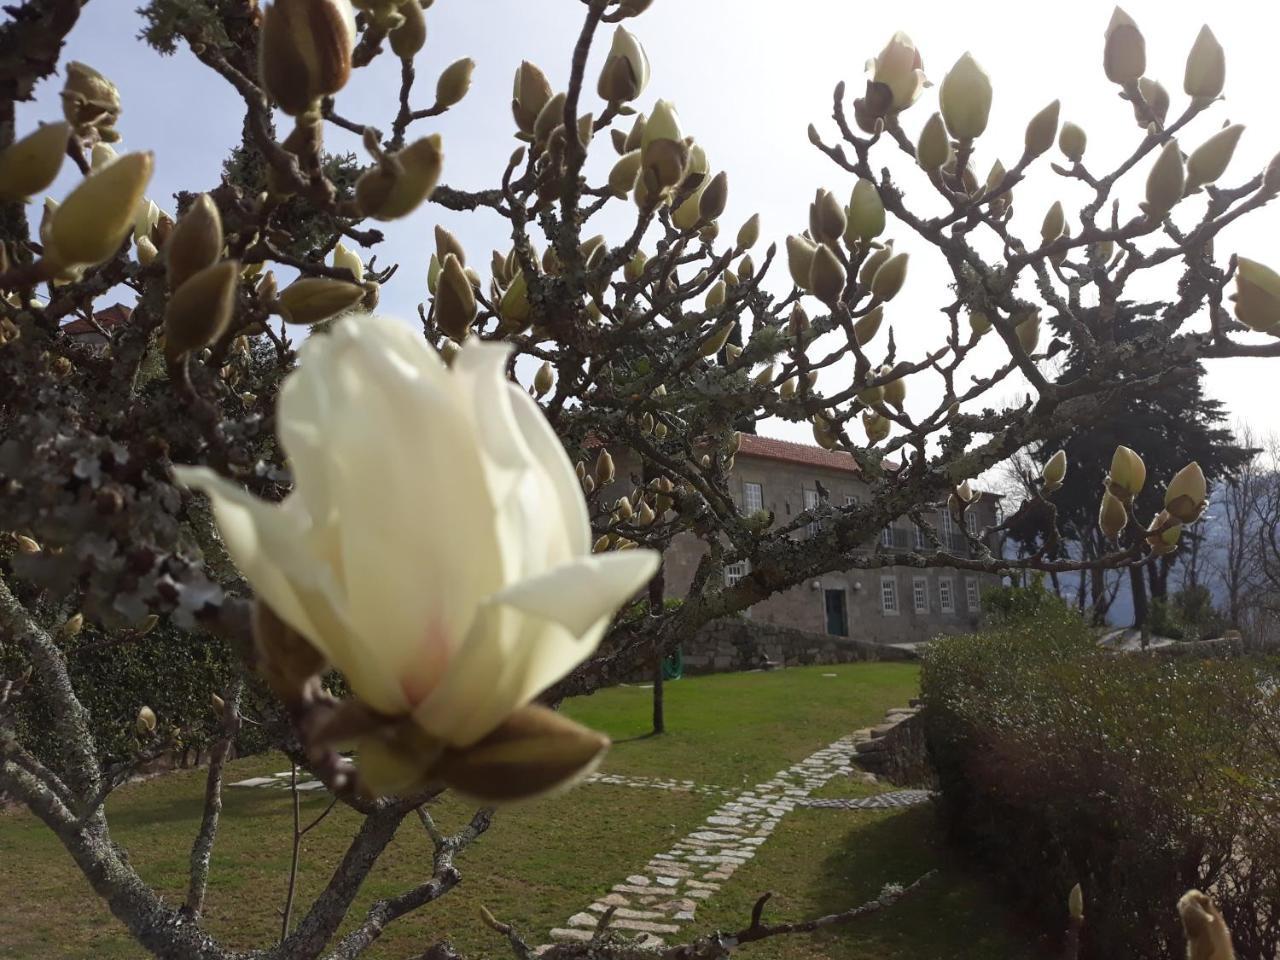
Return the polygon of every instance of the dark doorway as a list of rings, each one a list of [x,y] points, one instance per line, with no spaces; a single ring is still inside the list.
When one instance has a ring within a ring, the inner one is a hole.
[[[849,636],[845,589],[828,589],[824,591],[826,619],[826,629],[828,634],[845,637]]]

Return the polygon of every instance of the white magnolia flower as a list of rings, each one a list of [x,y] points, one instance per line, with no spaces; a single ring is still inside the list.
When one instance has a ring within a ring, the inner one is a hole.
[[[418,333],[393,319],[371,315],[337,324],[330,333],[314,335],[301,347],[299,368],[286,380],[278,403],[278,432],[295,474],[295,490],[279,505],[262,501],[205,468],[175,467],[178,480],[209,494],[226,548],[251,585],[281,618],[305,636],[345,675],[355,695],[386,715],[410,715],[428,734],[454,747],[471,745],[593,653],[615,610],[653,575],[659,559],[653,550],[592,555],[587,510],[571,462],[534,401],[506,377],[508,347],[469,341],[447,367]]]

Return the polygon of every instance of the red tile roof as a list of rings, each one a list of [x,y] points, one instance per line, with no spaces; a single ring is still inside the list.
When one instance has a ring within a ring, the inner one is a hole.
[[[132,313],[131,309],[121,304],[117,304],[95,313],[94,318],[103,329],[110,331],[115,327],[127,321]],[[82,318],[77,318],[62,326],[62,331],[71,335],[82,335],[99,333],[96,328]]]
[[[819,467],[856,474],[861,472],[852,456],[847,452],[827,450],[819,446],[788,441],[744,433],[738,456],[748,456]]]

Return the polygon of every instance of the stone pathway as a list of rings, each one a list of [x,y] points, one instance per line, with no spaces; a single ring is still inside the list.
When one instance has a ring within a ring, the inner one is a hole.
[[[869,797],[853,799],[805,799],[796,805],[807,808],[859,810],[872,809],[892,809],[923,804],[933,799],[933,795],[930,791],[909,789],[889,792]]]
[[[590,941],[604,911],[615,907],[609,929],[639,933],[642,945],[659,946],[693,920],[699,903],[714,895],[739,867],[751,860],[785,815],[800,806],[864,808],[905,805],[929,798],[925,791],[899,791],[895,794],[844,801],[814,800],[810,795],[836,776],[854,774],[855,744],[868,736],[865,730],[842,738],[723,803],[701,825],[664,852],[655,854],[640,870],[616,884],[583,911],[568,918],[567,924],[550,932],[556,941]]]

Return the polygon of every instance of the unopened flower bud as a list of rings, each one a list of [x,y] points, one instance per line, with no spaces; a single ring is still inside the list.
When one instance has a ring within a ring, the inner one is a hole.
[[[626,197],[634,188],[640,172],[642,155],[639,149],[624,154],[614,165],[608,176],[608,184],[614,195],[621,199]]]
[[[82,632],[84,624],[84,617],[82,613],[78,612],[69,617],[61,626],[60,633],[64,638],[73,638],[77,636]]]
[[[427,25],[424,11],[418,2],[406,2],[398,5],[397,12],[403,19],[399,25],[390,30],[388,36],[389,44],[394,55],[403,60],[410,60],[424,47],[427,37]]]
[[[941,169],[953,156],[950,139],[940,114],[935,112],[926,122],[919,137],[916,148],[917,160],[921,168],[928,172],[933,173]]]
[[[1058,134],[1058,127],[1060,108],[1060,100],[1055,100],[1032,117],[1026,129],[1024,139],[1026,157],[1038,157],[1051,148]]]
[[[1043,242],[1047,244],[1052,242],[1062,236],[1066,228],[1065,212],[1061,201],[1055,201],[1048,211],[1042,222],[1041,235]]]
[[[611,47],[599,77],[597,92],[602,99],[612,103],[629,102],[639,97],[647,86],[650,74],[649,59],[636,36],[619,26],[615,31]]]
[[[817,246],[811,241],[804,237],[796,235],[789,235],[786,239],[786,246],[789,271],[794,283],[803,290],[809,290],[810,275]]]
[[[1034,353],[1039,343],[1041,320],[1038,312],[1033,312],[1015,326],[1015,333],[1021,347],[1029,355]]]
[[[288,323],[311,325],[328,319],[354,307],[364,296],[364,289],[358,285],[323,277],[301,277],[280,292],[277,303],[280,313]]]
[[[629,282],[634,282],[640,278],[643,274],[647,263],[647,257],[642,251],[638,251],[628,262],[624,268],[624,278]]]
[[[1193,151],[1187,161],[1186,170],[1186,189],[1188,193],[1193,191],[1206,184],[1214,183],[1222,176],[1231,160],[1244,127],[1238,124],[1224,128]]]
[[[794,377],[790,377],[780,385],[779,390],[780,397],[785,400],[790,399],[795,395],[797,387],[797,379]]]
[[[984,336],[992,327],[991,319],[984,313],[976,310],[970,312],[968,317],[970,326],[973,333],[980,337]]]
[[[760,220],[758,212],[747,219],[739,229],[736,239],[736,250],[749,250],[758,241],[760,229]]]
[[[165,354],[170,363],[192,351],[198,350],[219,339],[226,331],[234,313],[237,289],[240,279],[240,263],[234,260],[225,260],[205,268],[188,277],[170,296],[164,315]]]
[[[106,143],[119,141],[119,134],[114,128],[121,110],[119,91],[113,83],[96,70],[83,63],[72,61],[65,66],[66,79],[61,96],[64,117],[80,136],[88,138],[95,135]]]
[[[139,263],[144,266],[151,264],[159,256],[159,252],[154,244],[149,237],[144,236],[135,241],[135,249],[137,258]]]
[[[516,71],[513,89],[512,110],[519,130],[526,135],[533,135],[536,119],[553,95],[551,86],[545,74],[535,65],[525,60]]]
[[[505,328],[514,331],[522,331],[528,327],[532,318],[532,305],[528,296],[528,288],[524,273],[520,271],[516,275],[504,293],[499,303],[499,314]]]
[[[863,411],[862,418],[863,426],[870,444],[874,444],[880,442],[888,437],[892,426],[891,421],[886,417],[872,410]]]
[[[1142,103],[1134,102],[1134,118],[1140,128],[1147,129],[1153,120],[1163,126],[1170,106],[1169,92],[1157,81],[1147,77],[1141,77],[1138,82],[1137,87],[1142,99]]]
[[[1203,102],[1213,100],[1221,94],[1225,80],[1225,55],[1222,47],[1206,24],[1199,32],[1188,57],[1184,77],[1184,92],[1195,100]]]
[[[50,234],[53,244],[52,258],[61,265],[91,265],[105,261],[115,254],[133,227],[136,210],[152,173],[153,155],[148,152],[127,154],[100,171],[90,173],[66,198],[53,214],[50,224]]]
[[[1145,463],[1137,453],[1126,446],[1120,445],[1115,449],[1107,480],[1108,490],[1125,504],[1130,504],[1141,491],[1145,483],[1146,473]]]
[[[973,140],[982,134],[987,126],[993,93],[990,79],[970,53],[966,52],[958,60],[944,78],[939,88],[939,102],[941,114],[952,137],[958,140]]]
[[[221,254],[223,245],[223,228],[219,211],[209,194],[205,193],[198,197],[176,223],[165,248],[168,285],[174,291],[190,277],[217,262]]]
[[[1087,136],[1083,128],[1071,121],[1065,121],[1062,126],[1058,142],[1059,147],[1066,157],[1075,162],[1081,162],[1085,151],[1087,142]]]
[[[1237,257],[1236,291],[1233,296],[1235,317],[1251,329],[1280,336],[1280,274],[1259,262],[1242,257]]]
[[[828,419],[819,413],[812,418],[812,429],[815,442],[824,449],[832,450],[837,448],[839,440],[838,435]]]
[[[710,222],[716,220],[722,215],[727,204],[727,173],[722,171],[710,180],[702,191],[698,204],[699,219],[704,222]]]
[[[339,241],[334,248],[332,256],[332,266],[336,269],[345,269],[351,274],[355,282],[359,283],[364,280],[364,263],[358,254]]]
[[[847,213],[847,227],[844,240],[851,246],[853,241],[869,242],[884,231],[886,218],[884,207],[877,188],[872,181],[860,177],[854,185]]]
[[[883,305],[878,305],[873,309],[855,321],[854,326],[855,339],[860,346],[864,346],[875,337],[881,325],[884,313]]]
[[[1164,556],[1175,552],[1179,544],[1182,530],[1182,525],[1176,522],[1168,512],[1162,510],[1153,519],[1147,530],[1146,541],[1153,556]]]
[[[1067,456],[1064,450],[1059,450],[1047,461],[1041,474],[1046,487],[1052,486],[1056,489],[1063,483],[1067,470]]]
[[[554,385],[555,378],[554,373],[554,369],[549,361],[544,361],[538,369],[534,378],[534,387],[535,393],[538,397],[542,397],[551,391]]]
[[[438,77],[436,91],[436,107],[441,108],[449,108],[460,102],[468,93],[475,64],[471,58],[463,58],[449,65]]]
[[[1107,539],[1116,540],[1128,523],[1128,514],[1123,503],[1109,492],[1104,492],[1100,504],[1098,522],[1099,529]]]
[[[263,87],[274,102],[288,115],[297,116],[313,109],[319,99],[336,93],[344,87],[350,75],[354,43],[353,22],[338,0],[277,0],[262,11],[259,44],[259,71]]]
[[[714,309],[720,306],[725,302],[726,290],[726,284],[722,281],[717,281],[710,289],[707,294],[705,300],[705,305],[708,310]]]
[[[892,257],[894,241],[889,239],[880,247],[872,251],[865,259],[860,269],[858,279],[860,284],[865,287],[869,287],[871,281],[880,267]]]
[[[1186,186],[1186,176],[1181,152],[1176,141],[1171,140],[1161,151],[1151,169],[1146,184],[1146,203],[1143,211],[1150,217],[1156,219],[1162,218],[1183,198]]]
[[[1081,886],[1078,882],[1070,891],[1068,899],[1068,905],[1069,915],[1072,920],[1079,921],[1083,919],[1084,915],[1084,907],[1083,894]]]
[[[903,411],[907,394],[907,382],[905,376],[886,382],[883,388],[883,401],[899,412]],[[881,372],[886,373],[890,372],[887,368]]]
[[[844,289],[846,278],[845,269],[830,247],[821,243],[815,250],[812,260],[807,288],[825,304],[832,305],[838,301]]]
[[[144,737],[149,735],[154,732],[157,724],[157,717],[153,710],[148,706],[144,705],[139,710],[136,716],[135,723],[135,730],[138,735]]]
[[[753,383],[757,386],[767,386],[771,384],[775,378],[776,374],[776,364],[770,363],[761,369],[753,378]]]
[[[876,272],[871,281],[870,288],[873,297],[883,301],[891,300],[903,287],[907,274],[909,254],[905,252],[890,257]]]
[[[735,321],[729,320],[724,322],[711,333],[702,343],[699,349],[699,356],[706,358],[713,357],[724,347],[733,328]]]
[[[603,487],[613,482],[615,475],[615,464],[607,449],[602,448],[599,453],[595,462],[593,474],[597,486]]]
[[[0,202],[24,201],[47,188],[55,180],[65,157],[71,129],[67,122],[45,124],[0,152]]]
[[[438,133],[417,141],[389,157],[387,163],[379,163],[361,175],[356,184],[356,201],[361,210],[373,218],[385,221],[397,219],[410,213],[429,197],[438,182],[443,163],[442,141]]]
[[[1206,505],[1207,497],[1207,483],[1204,473],[1197,462],[1192,462],[1180,470],[1174,477],[1167,487],[1164,501],[1165,509],[1180,522],[1186,524],[1192,523],[1199,519]]]
[[[16,538],[18,549],[20,553],[31,555],[39,553],[41,549],[39,543],[27,535],[17,534]]]
[[[1134,83],[1146,70],[1145,41],[1132,18],[1117,5],[1105,34],[1104,57],[1104,70],[1108,80],[1121,85]]]
[[[816,242],[833,245],[839,242],[844,233],[846,225],[846,213],[831,192],[825,189],[818,189],[809,209],[809,217],[810,233]]]
[[[1179,900],[1177,907],[1188,943],[1187,960],[1233,960],[1235,953],[1230,932],[1220,911],[1211,897],[1197,890],[1190,890]]]
[[[454,341],[460,343],[469,335],[477,310],[475,292],[472,285],[456,255],[450,253],[445,256],[445,261],[438,280],[434,305],[434,319],[437,327]]]

